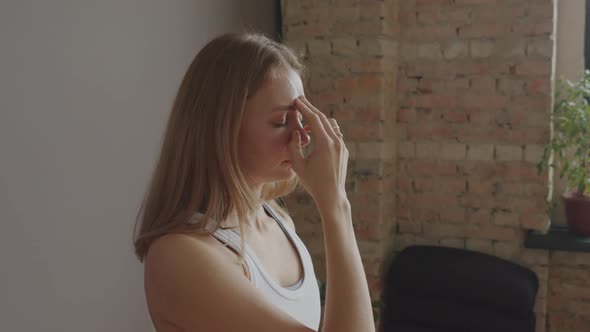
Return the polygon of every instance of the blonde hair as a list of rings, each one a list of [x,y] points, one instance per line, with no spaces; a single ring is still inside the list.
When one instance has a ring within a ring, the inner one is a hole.
[[[232,33],[220,36],[209,42],[196,56],[185,74],[174,101],[165,131],[159,158],[136,219],[134,230],[134,242],[135,254],[142,263],[152,242],[159,237],[181,227],[212,234],[234,209],[237,213],[241,234],[244,234],[242,219],[262,202],[269,202],[281,215],[287,213],[274,201],[296,189],[298,184],[298,178],[294,177],[289,180],[263,185],[262,197],[257,197],[248,185],[239,167],[237,143],[246,100],[257,92],[269,75],[281,68],[289,68],[304,76],[304,68],[296,55],[288,47],[257,33]],[[198,210],[205,215],[198,224],[189,222]],[[239,259],[243,259],[244,238],[242,237],[242,251]]]

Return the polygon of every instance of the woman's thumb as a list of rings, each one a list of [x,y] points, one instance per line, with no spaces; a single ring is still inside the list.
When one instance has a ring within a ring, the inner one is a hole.
[[[299,170],[301,165],[303,162],[304,156],[301,145],[301,136],[298,130],[294,130],[291,135],[291,139],[289,143],[289,148],[292,158],[292,166],[295,171]]]

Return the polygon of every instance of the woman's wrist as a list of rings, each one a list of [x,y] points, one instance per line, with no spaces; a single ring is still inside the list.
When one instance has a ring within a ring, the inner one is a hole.
[[[341,217],[343,213],[345,217],[346,216],[350,216],[351,205],[345,193],[336,194],[328,199],[320,201],[315,201],[319,212],[322,219],[330,219],[334,217],[340,216]]]

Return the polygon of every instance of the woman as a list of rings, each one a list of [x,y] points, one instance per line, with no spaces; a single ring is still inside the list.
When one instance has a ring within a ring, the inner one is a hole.
[[[320,323],[319,292],[309,253],[295,232],[293,221],[275,201],[294,190],[299,182],[313,198],[322,220],[327,264],[327,289],[323,328],[326,332],[375,331],[367,284],[352,225],[350,206],[345,190],[348,153],[336,121],[325,116],[305,98],[301,78],[303,67],[294,54],[286,47],[258,34],[227,34],[212,40],[198,53],[182,81],[170,115],[159,160],[148,191],[137,219],[135,249],[145,268],[145,292],[151,318],[158,331],[274,331],[294,332],[317,331]],[[314,140],[313,150],[305,157],[302,149],[310,142],[309,129]],[[302,126],[302,119],[309,124],[307,129]]]

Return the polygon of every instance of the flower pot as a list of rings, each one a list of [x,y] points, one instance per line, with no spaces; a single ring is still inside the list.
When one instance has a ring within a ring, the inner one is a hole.
[[[582,236],[586,236],[590,237],[590,197],[574,192],[567,192],[562,195],[567,223],[570,231],[575,234]]]

